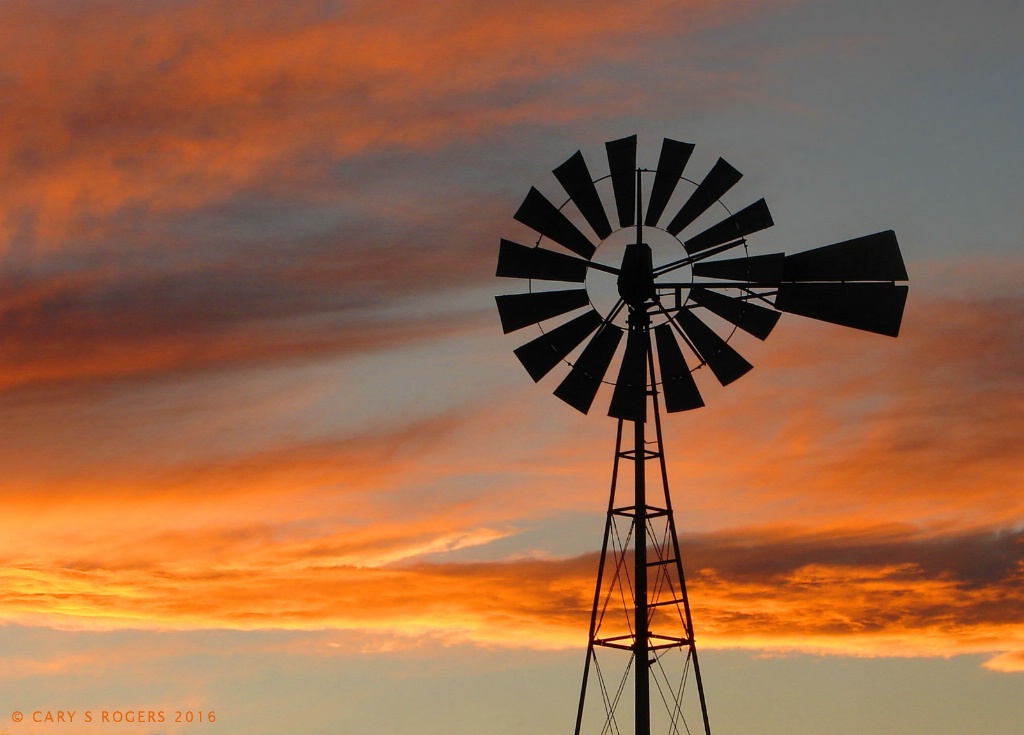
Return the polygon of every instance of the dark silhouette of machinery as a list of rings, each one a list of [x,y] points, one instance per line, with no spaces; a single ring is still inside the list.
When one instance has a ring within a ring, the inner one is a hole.
[[[594,179],[580,151],[552,171],[569,197],[558,207],[533,187],[513,217],[539,234],[532,247],[501,239],[496,276],[528,280],[528,292],[496,296],[504,333],[536,325],[542,333],[513,351],[536,382],[564,363],[563,374],[553,394],[583,413],[589,413],[603,384],[611,392],[608,414],[618,420],[612,479],[575,732],[622,733],[622,710],[632,709],[634,734],[691,732],[688,720],[699,718],[707,735],[710,728],[688,596],[670,496],[662,436],[661,411],[680,412],[705,405],[692,373],[706,367],[722,386],[733,382],[753,367],[734,347],[738,330],[764,341],[784,312],[890,336],[897,336],[907,295],[907,275],[894,232],[885,231],[794,254],[749,254],[747,237],[774,225],[763,198],[733,213],[720,201],[742,175],[721,158],[698,183],[683,176],[694,145],[665,138],[656,170],[637,167],[637,136],[606,142],[609,175]],[[593,721],[586,707],[598,694],[604,712]],[[604,657],[619,655],[613,668]]]

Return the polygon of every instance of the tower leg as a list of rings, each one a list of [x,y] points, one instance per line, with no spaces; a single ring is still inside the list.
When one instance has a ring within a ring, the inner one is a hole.
[[[606,523],[599,563],[595,593],[591,617],[588,642],[575,728],[575,735],[581,735],[581,729],[590,670],[594,652],[594,643],[598,627],[598,613],[601,603],[601,593],[605,570],[605,562],[607,557],[616,492],[623,428],[624,422],[620,419],[617,427],[616,446]]]
[[[635,735],[650,735],[649,643],[648,639],[649,627],[647,578],[648,574],[647,549],[646,486],[645,423],[637,420],[634,424],[634,483],[635,487],[634,520],[634,599],[635,641],[634,645],[635,725]]]
[[[662,429],[657,394],[653,396],[654,408],[654,420],[662,482],[666,492],[664,496],[671,541],[676,564],[686,629],[689,633],[689,653],[692,660],[705,735],[711,733],[703,685],[696,646],[689,600],[672,506],[669,490],[667,467],[663,449]],[[649,360],[653,363],[653,357],[649,353]],[[649,367],[653,371],[653,364]]]

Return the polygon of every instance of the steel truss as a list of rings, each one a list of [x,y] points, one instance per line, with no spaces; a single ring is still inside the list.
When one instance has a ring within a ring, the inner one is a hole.
[[[618,735],[627,731],[618,715],[632,709],[634,735],[691,733],[689,721],[698,715],[705,735],[711,735],[678,539],[669,490],[657,387],[648,386],[646,393],[653,410],[654,438],[647,439],[645,420],[626,421],[619,418],[607,515],[597,578],[575,733],[596,732]],[[637,310],[629,328],[640,332],[645,342],[648,375],[654,375],[648,314]],[[604,709],[599,724],[586,705],[588,690],[593,698],[596,689]],[[633,493],[628,505],[622,505],[631,477]],[[632,447],[625,435],[632,423]],[[691,679],[696,685],[697,702],[693,701]],[[631,701],[627,695],[630,677],[633,684]]]

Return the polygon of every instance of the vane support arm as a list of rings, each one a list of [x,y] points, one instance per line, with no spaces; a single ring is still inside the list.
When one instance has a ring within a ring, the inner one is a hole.
[[[746,240],[741,238],[732,242],[713,248],[699,252],[676,261],[665,264],[654,269],[654,276],[656,277],[680,268],[685,267],[714,256],[733,248],[745,244]]]

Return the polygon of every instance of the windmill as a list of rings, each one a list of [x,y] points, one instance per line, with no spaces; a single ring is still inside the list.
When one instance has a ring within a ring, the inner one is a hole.
[[[739,331],[764,341],[784,312],[893,337],[898,335],[907,293],[907,274],[894,232],[884,231],[794,254],[750,254],[746,238],[775,224],[763,198],[733,213],[721,200],[743,175],[720,157],[698,183],[683,175],[695,146],[665,138],[655,170],[638,167],[636,135],[605,143],[609,174],[594,179],[579,150],[552,172],[568,196],[559,207],[532,187],[513,218],[538,234],[532,247],[502,238],[496,276],[528,280],[528,291],[495,297],[504,333],[535,326],[541,333],[513,351],[536,383],[562,365],[554,395],[586,415],[592,408],[603,384],[612,391],[607,413],[617,420],[616,448],[575,730],[620,734],[625,726],[623,710],[632,709],[634,735],[692,732],[687,718],[699,719],[706,735],[711,732],[669,488],[660,414],[696,409],[705,405],[693,373],[706,368],[724,387],[753,367],[733,346]],[[588,695],[604,707],[595,721],[588,712]],[[606,653],[618,656],[613,667],[604,662]]]

